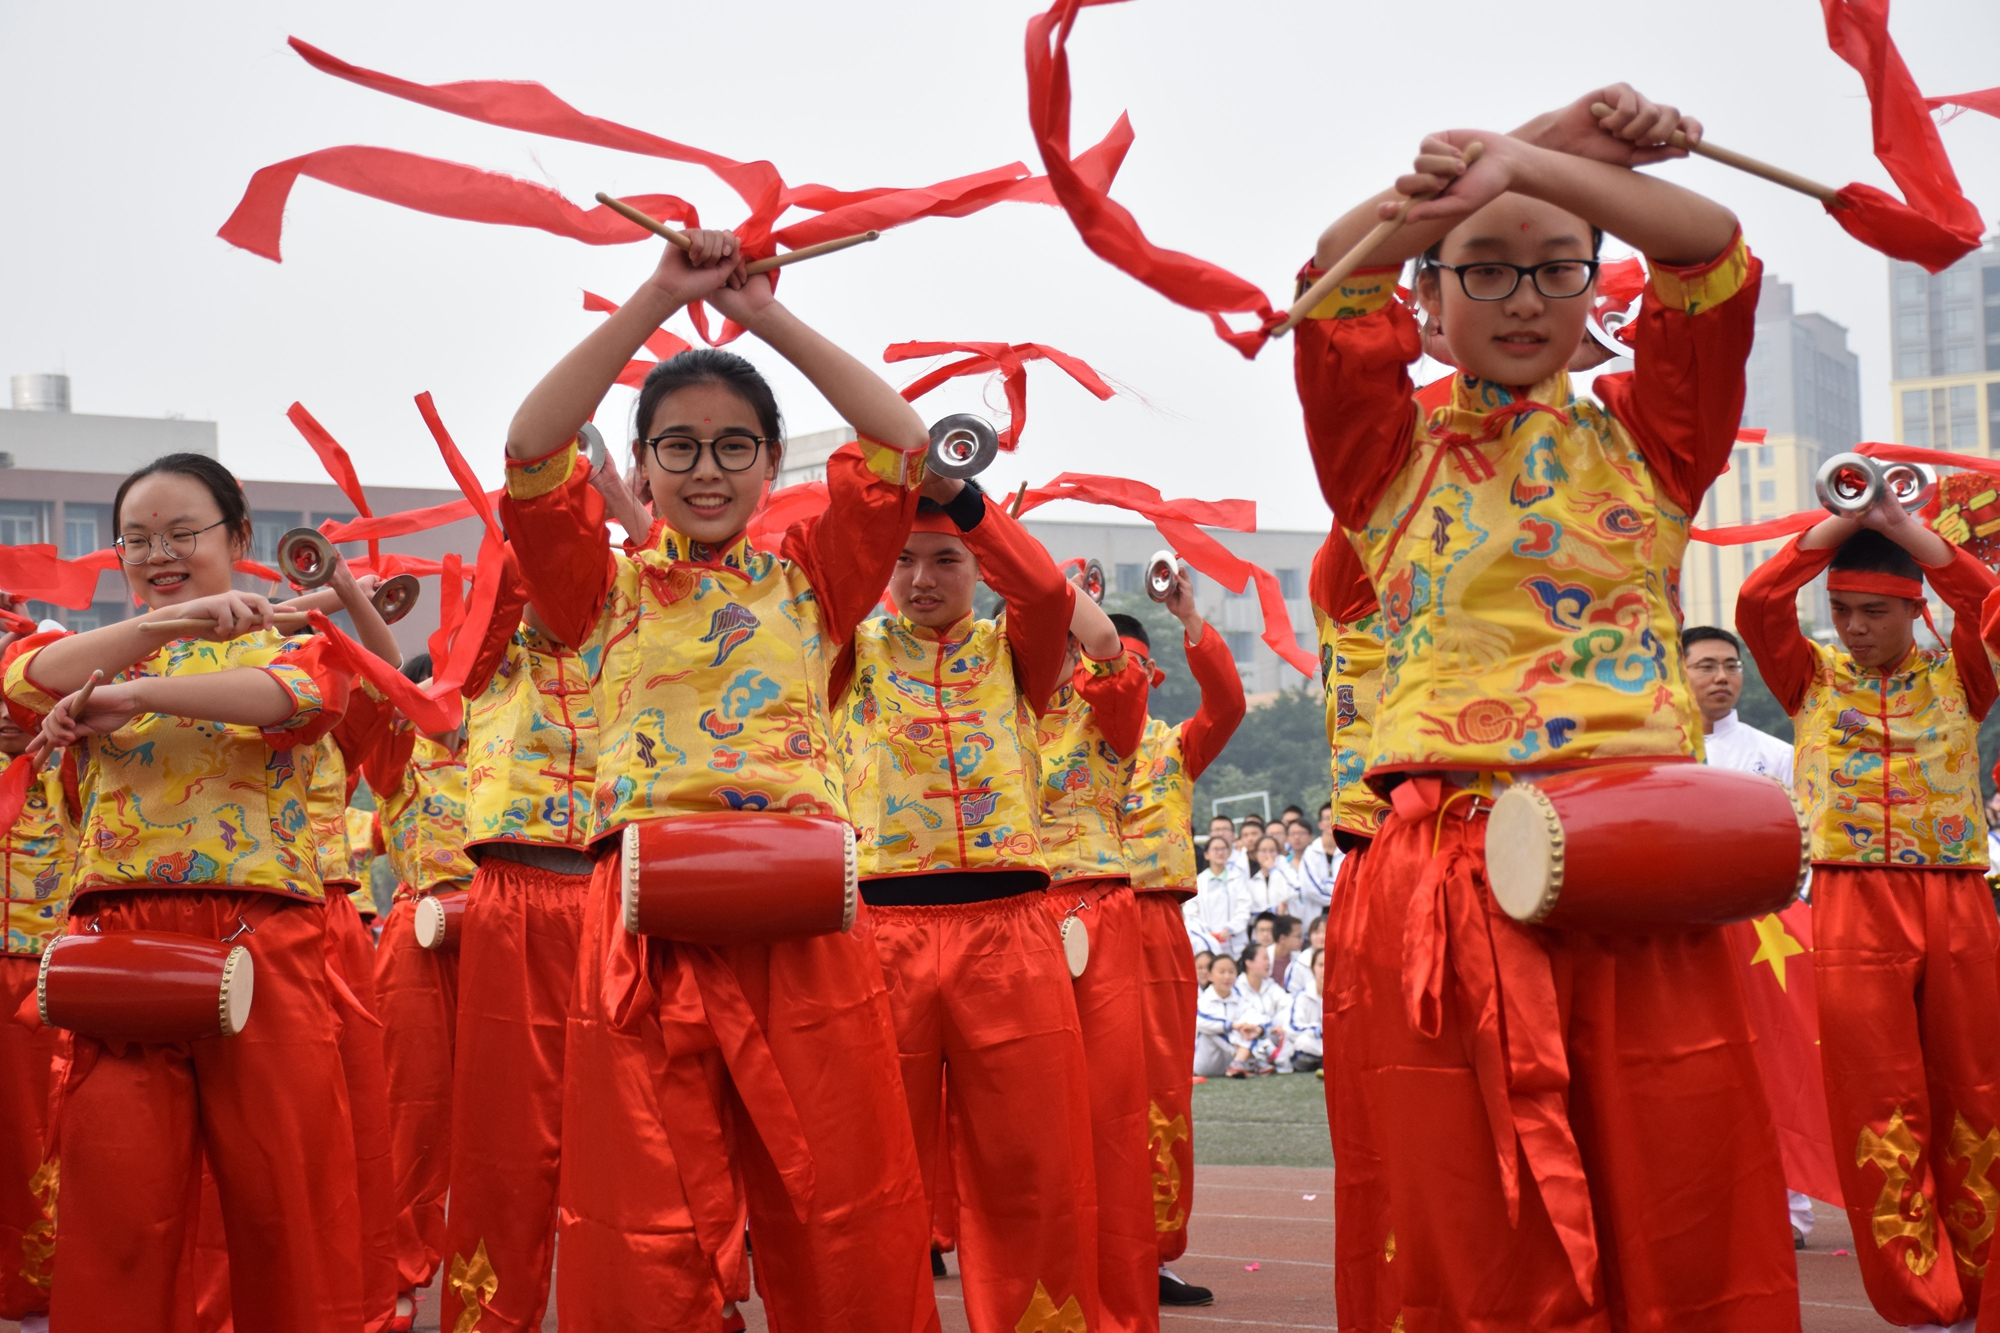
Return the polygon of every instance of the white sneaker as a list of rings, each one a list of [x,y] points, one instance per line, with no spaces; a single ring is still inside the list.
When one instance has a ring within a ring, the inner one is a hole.
[[[19,1326],[23,1333],[49,1333],[49,1315],[45,1312],[38,1314],[31,1314],[23,1317]]]

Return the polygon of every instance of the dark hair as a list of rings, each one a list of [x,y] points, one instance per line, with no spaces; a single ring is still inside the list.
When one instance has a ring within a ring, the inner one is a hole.
[[[1281,819],[1286,816],[1295,814],[1303,818],[1305,811],[1303,807],[1295,804],[1291,804],[1286,806],[1281,813]]]
[[[413,684],[419,684],[427,678],[433,675],[433,657],[427,652],[423,652],[406,659],[400,669],[401,673]]]
[[[1442,237],[1423,252],[1419,261],[1418,270],[1419,276],[1424,268],[1436,266],[1440,263],[1441,248],[1444,238]],[[1604,230],[1592,224],[1591,229],[1591,252],[1594,259],[1600,257]]]
[[[1248,966],[1254,959],[1260,950],[1269,952],[1273,946],[1260,943],[1253,940],[1243,951],[1240,957],[1240,968],[1247,970]]]
[[[1912,554],[1883,534],[1872,529],[1861,529],[1845,540],[1835,552],[1829,566],[1829,570],[1887,574],[1922,582],[1922,569]]]
[[[1297,918],[1287,914],[1277,914],[1274,919],[1274,942],[1288,937],[1292,932],[1301,928],[1302,922]]]
[[[1252,930],[1258,923],[1267,921],[1271,922],[1275,931],[1278,918],[1278,914],[1271,910],[1267,909],[1259,912],[1252,918],[1250,923]]]
[[[251,520],[248,505],[240,483],[231,472],[218,461],[204,455],[189,453],[176,453],[160,457],[127,476],[115,492],[112,520],[114,534],[122,532],[122,506],[130,488],[141,479],[158,474],[178,475],[197,481],[209,491],[216,504],[228,531],[238,536],[247,544],[251,535]]]
[[[1684,629],[1682,635],[1683,653],[1699,642],[1714,640],[1726,641],[1734,652],[1741,653],[1741,643],[1735,635],[1726,630],[1711,626],[1692,626]]]
[[[1260,828],[1266,827],[1268,823],[1267,819],[1253,813],[1244,815],[1241,821],[1241,825],[1247,825],[1253,822],[1257,824]]]
[[[1319,813],[1327,813],[1332,811],[1334,805],[1330,800],[1323,803],[1319,808]]]
[[[736,393],[754,410],[773,457],[778,457],[783,441],[783,420],[770,385],[748,360],[719,348],[704,347],[687,349],[655,365],[647,374],[638,398],[635,419],[635,435],[642,439],[651,432],[652,420],[659,403],[668,395],[684,388],[713,383]]]
[[[1141,621],[1130,615],[1122,613],[1112,613],[1109,618],[1120,637],[1129,637],[1137,639],[1150,651],[1150,637]]]
[[[1211,955],[1210,967],[1211,971],[1215,964],[1225,961],[1230,962],[1240,973],[1241,967],[1238,957],[1223,951]]]
[[[1326,911],[1321,911],[1307,924],[1306,933],[1308,939],[1315,928],[1322,928],[1330,925],[1330,913]]]

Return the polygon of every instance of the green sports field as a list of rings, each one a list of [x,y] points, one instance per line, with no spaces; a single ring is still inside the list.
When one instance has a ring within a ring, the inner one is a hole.
[[[1256,1078],[1236,1079],[1217,1078],[1193,1087],[1195,1157],[1198,1165],[1332,1167],[1325,1101],[1325,1083],[1311,1074],[1279,1074]]]

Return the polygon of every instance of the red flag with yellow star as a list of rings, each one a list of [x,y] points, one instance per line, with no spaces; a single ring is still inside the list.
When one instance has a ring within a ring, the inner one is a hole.
[[[1822,1069],[1812,949],[1811,908],[1806,902],[1797,902],[1780,912],[1726,927],[1732,948],[1745,968],[1744,989],[1747,1011],[1756,1040],[1755,1052],[1775,1126],[1788,1188],[1814,1198],[1838,1204],[1842,1198],[1836,1170]]]

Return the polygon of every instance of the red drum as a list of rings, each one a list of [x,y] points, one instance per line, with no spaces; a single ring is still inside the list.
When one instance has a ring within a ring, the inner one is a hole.
[[[1809,871],[1809,843],[1804,816],[1789,790],[1766,776],[1690,763],[1632,762],[1578,769],[1512,785],[1494,801],[1486,834],[1487,873],[1494,899],[1515,920],[1588,933],[1643,933],[1714,926],[1776,912],[1796,899]]]
[[[853,926],[858,904],[856,847],[852,827],[837,820],[754,812],[668,817],[629,824],[622,835],[623,918],[628,932],[696,944],[721,945],[801,938],[846,931]]]
[[[249,1020],[254,986],[254,965],[247,948],[202,937],[169,932],[137,931],[70,935],[54,940],[42,955],[37,988],[38,1011],[44,1024],[92,1037],[159,1043],[174,1043],[241,1033]]]
[[[413,911],[413,931],[418,944],[427,950],[456,952],[462,939],[463,919],[469,903],[469,892],[458,892],[440,896],[426,895],[418,899]]]

